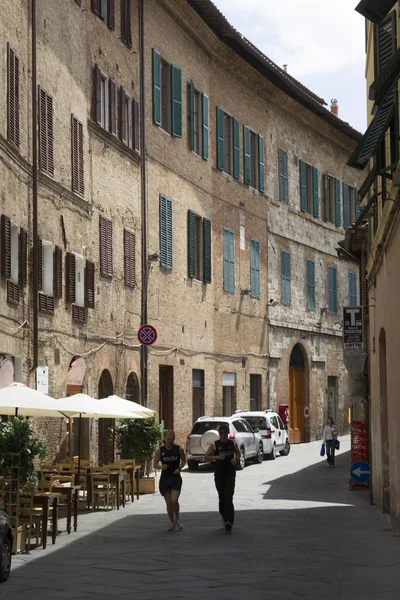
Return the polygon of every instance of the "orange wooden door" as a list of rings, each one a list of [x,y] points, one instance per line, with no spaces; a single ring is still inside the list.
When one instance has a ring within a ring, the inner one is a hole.
[[[290,440],[294,443],[299,443],[304,441],[304,370],[298,368],[290,367],[289,372],[289,404],[290,408],[289,419],[289,434]]]

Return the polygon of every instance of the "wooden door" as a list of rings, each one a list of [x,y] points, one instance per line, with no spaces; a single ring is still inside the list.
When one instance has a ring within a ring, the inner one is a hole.
[[[159,368],[159,410],[160,418],[166,430],[172,430],[174,426],[174,392],[173,371],[173,367],[161,365]]]
[[[290,407],[289,418],[289,433],[290,441],[294,443],[299,443],[304,441],[304,369],[290,367],[289,372],[289,403]]]

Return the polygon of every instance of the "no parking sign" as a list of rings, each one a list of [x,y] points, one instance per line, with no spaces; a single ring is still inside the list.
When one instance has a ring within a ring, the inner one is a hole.
[[[140,328],[138,332],[138,338],[140,342],[144,345],[152,345],[157,339],[157,332],[155,328],[153,326],[149,325],[145,325],[141,327]]]

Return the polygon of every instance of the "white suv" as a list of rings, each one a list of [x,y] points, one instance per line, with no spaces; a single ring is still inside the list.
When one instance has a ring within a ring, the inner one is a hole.
[[[259,464],[263,462],[264,451],[263,444],[263,440],[259,432],[255,429],[240,415],[234,415],[231,417],[201,417],[194,424],[191,432],[187,437],[186,451],[187,457],[187,462],[189,470],[194,470],[198,468],[199,464],[204,462],[204,456],[210,445],[212,443],[219,439],[219,434],[218,430],[221,425],[227,425],[229,428],[229,439],[235,440],[240,452],[240,459],[238,465],[238,469],[243,469],[245,465],[245,461],[250,459]]]
[[[264,411],[245,411],[239,410],[235,412],[235,416],[239,416],[246,420],[254,429],[258,429],[262,437],[264,453],[267,459],[274,460],[278,452],[283,456],[287,456],[290,451],[290,443],[287,428],[283,423],[279,415],[271,409]]]

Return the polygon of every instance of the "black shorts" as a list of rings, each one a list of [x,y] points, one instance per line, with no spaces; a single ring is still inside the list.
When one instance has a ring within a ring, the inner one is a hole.
[[[182,487],[182,477],[179,475],[173,475],[171,476],[161,476],[159,484],[159,490],[162,496],[165,496],[166,493],[172,491],[176,491],[180,492]]]

